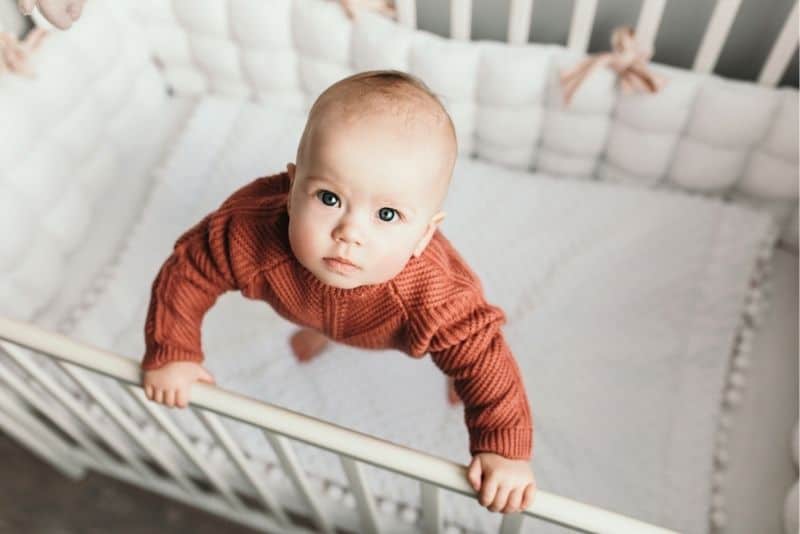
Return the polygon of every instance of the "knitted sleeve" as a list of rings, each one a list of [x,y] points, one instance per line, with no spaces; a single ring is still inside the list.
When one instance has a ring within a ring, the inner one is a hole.
[[[472,455],[481,452],[493,452],[511,459],[530,459],[533,447],[533,422],[520,370],[502,334],[501,326],[505,321],[505,316],[501,309],[486,302],[482,294],[474,290],[465,290],[430,309],[420,309],[415,314],[415,335],[418,352],[427,349],[438,368],[454,379],[455,390],[464,403],[464,416],[469,435],[469,448]]]
[[[254,247],[243,219],[236,216],[238,206],[253,194],[257,184],[254,182],[240,189],[225,201],[219,209],[207,215],[177,239],[171,254],[161,267],[151,287],[151,295],[144,329],[146,350],[140,367],[145,370],[156,369],[171,361],[203,361],[201,342],[201,326],[203,318],[209,309],[224,292],[241,289],[252,276],[255,266],[250,252]]]

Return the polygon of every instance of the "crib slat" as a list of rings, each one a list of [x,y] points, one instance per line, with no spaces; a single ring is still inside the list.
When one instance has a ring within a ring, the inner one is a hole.
[[[68,448],[61,439],[55,436],[52,431],[40,422],[27,410],[21,406],[19,401],[0,387],[0,429],[20,443],[34,452],[41,458],[58,470],[64,475],[75,480],[82,478],[85,474],[86,470],[83,464],[75,459]]]
[[[509,17],[507,41],[511,44],[517,45],[521,45],[528,42],[531,28],[533,4],[534,0],[511,0],[509,12]]]
[[[239,510],[246,510],[247,508],[235,494],[231,488],[213,469],[209,469],[208,462],[201,458],[195,449],[189,442],[181,429],[168,417],[162,412],[158,404],[148,399],[140,387],[130,385],[126,385],[125,389],[167,434],[175,444],[194,464],[207,478],[214,487],[233,508]]]
[[[514,513],[512,514],[504,514],[501,524],[499,534],[520,534],[524,517],[522,513]]]
[[[451,38],[455,40],[463,40],[467,41],[470,39],[471,31],[472,0],[450,0],[450,30]]]
[[[741,2],[741,0],[718,0],[708,26],[704,35],[693,65],[693,70],[702,73],[708,73],[713,71],[730,30]]]
[[[421,486],[422,514],[422,520],[423,530],[429,534],[434,534],[442,531],[442,525],[440,491],[438,487],[425,481],[420,481]]]
[[[138,429],[118,407],[115,402],[111,401],[97,386],[85,377],[80,375],[78,369],[72,365],[55,360],[55,363],[81,387],[96,403],[100,405],[113,420],[132,438],[141,446],[147,446],[140,438]],[[130,455],[124,458],[135,467],[144,480],[151,480],[156,476],[140,459],[134,450],[129,448]],[[177,481],[187,490],[191,491],[192,487],[185,479]],[[151,453],[153,447],[144,449]],[[156,450],[155,459],[160,456]],[[127,442],[124,448],[128,448]]]
[[[150,480],[153,476],[149,469],[142,463],[128,445],[113,435],[103,431],[96,420],[87,414],[84,406],[79,406],[75,399],[59,384],[52,378],[31,362],[27,356],[33,356],[24,354],[23,349],[4,342],[0,342],[0,347],[18,364],[33,377],[52,395],[63,405],[68,408],[71,413],[85,424],[108,444],[118,454],[126,461],[137,474],[145,480]]]
[[[571,22],[567,46],[576,51],[584,53],[587,51],[596,12],[597,0],[575,0]]]
[[[378,534],[380,530],[373,497],[367,485],[359,463],[352,459],[343,455],[339,455],[340,460],[344,471],[348,479],[352,491],[356,499],[361,520],[361,528],[366,532],[370,534]]]
[[[416,20],[416,0],[395,0],[395,7],[398,23],[410,29],[416,29],[417,25]]]
[[[96,400],[125,432],[156,461],[163,469],[167,471],[184,490],[192,494],[198,493],[197,489],[181,472],[177,465],[166,456],[156,447],[142,437],[141,428],[130,420],[130,417],[123,413],[116,401],[112,400],[88,378],[81,375],[79,370],[71,365],[58,362],[60,366]]]
[[[640,11],[638,20],[635,31],[636,40],[644,47],[653,48],[656,37],[662,18],[666,0],[644,0]]]
[[[798,2],[795,3],[784,24],[780,34],[773,46],[767,60],[762,68],[758,79],[758,83],[770,86],[776,86],[791,60],[794,53],[798,46]]]
[[[245,478],[250,482],[267,508],[283,526],[291,527],[292,523],[269,489],[265,486],[263,480],[258,477],[246,459],[240,448],[231,437],[220,421],[218,416],[205,410],[193,408],[194,412],[216,439],[219,444],[226,450],[229,456]]]
[[[11,388],[42,413],[47,415],[50,420],[60,428],[84,449],[99,463],[107,466],[116,463],[101,449],[78,428],[73,419],[64,416],[61,412],[54,410],[47,404],[42,396],[32,391],[31,387],[19,377],[0,364],[0,376]]]
[[[264,429],[261,430],[264,434],[276,453],[281,463],[286,474],[290,477],[298,491],[305,499],[312,513],[313,518],[319,529],[327,534],[334,534],[334,529],[331,523],[325,515],[319,503],[312,493],[311,487],[304,472],[302,470],[290,442],[287,438]]]

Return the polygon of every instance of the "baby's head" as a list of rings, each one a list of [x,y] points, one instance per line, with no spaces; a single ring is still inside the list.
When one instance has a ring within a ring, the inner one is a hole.
[[[399,71],[384,70],[363,72],[340,80],[324,91],[313,104],[297,151],[296,162],[286,167],[293,184],[288,198],[289,238],[293,253],[304,267],[326,284],[345,289],[388,281],[400,272],[412,256],[417,257],[422,253],[445,215],[441,208],[448,189],[457,154],[456,136],[452,121],[437,97],[420,80]],[[349,268],[329,259],[343,257],[356,265]]]

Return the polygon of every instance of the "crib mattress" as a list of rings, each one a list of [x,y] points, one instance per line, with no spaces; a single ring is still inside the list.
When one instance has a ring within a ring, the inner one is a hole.
[[[541,489],[685,532],[708,532],[713,448],[727,370],[756,258],[768,251],[774,238],[767,217],[750,210],[699,197],[528,174],[472,160],[458,160],[443,230],[480,275],[488,300],[505,308],[509,321],[504,331],[523,373],[536,425],[533,467]],[[446,404],[445,379],[429,359],[414,360],[394,351],[367,351],[336,345],[322,357],[300,367],[288,353],[288,336],[295,328],[264,305],[231,293],[223,296],[205,318],[203,335],[207,364],[219,386],[465,464],[469,461],[462,409]],[[95,286],[96,301],[75,318],[74,337],[139,360],[143,349],[142,328],[152,280],[177,236],[247,180],[280,171],[293,159],[304,117],[269,105],[207,97],[198,104],[172,152],[111,277]],[[797,308],[784,299],[755,344],[759,352],[743,410],[734,416],[734,428],[760,428],[764,436],[755,462],[751,433],[731,433],[734,463],[725,481],[730,517],[747,516],[752,525],[773,525],[791,476],[765,481],[765,474],[789,467],[788,432],[798,413],[785,399],[796,391]],[[446,494],[442,512],[466,531],[493,531],[501,519],[463,496]],[[419,495],[417,484],[365,465],[369,484],[378,495],[416,507]],[[342,483],[346,480],[334,456],[301,443],[296,446],[308,472]],[[485,205],[506,205],[506,229],[529,225],[523,241],[517,232],[495,233],[490,222],[469,218],[477,198]],[[796,295],[797,258],[779,250],[775,294]],[[259,432],[232,422],[228,427],[255,456],[274,461]],[[186,411],[167,411],[193,435],[208,436],[203,427]],[[564,528],[530,519],[523,531],[564,532]],[[138,409],[126,394],[117,395],[135,416]],[[520,291],[509,291],[508,279],[525,281]],[[763,395],[781,378],[780,396]],[[617,324],[638,334],[610,333]],[[565,220],[563,227],[530,224]],[[493,268],[492,260],[504,256],[503,268]]]

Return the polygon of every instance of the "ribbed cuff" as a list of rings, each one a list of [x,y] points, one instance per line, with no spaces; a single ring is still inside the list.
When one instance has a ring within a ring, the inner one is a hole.
[[[174,347],[157,345],[148,348],[140,365],[141,370],[152,370],[157,369],[168,363],[175,361],[192,361],[198,363],[203,363],[203,354]]]
[[[509,428],[479,433],[474,433],[470,432],[470,452],[473,456],[480,452],[489,452],[501,455],[509,459],[520,459],[529,460],[532,454],[533,436],[533,432],[531,428]]]

